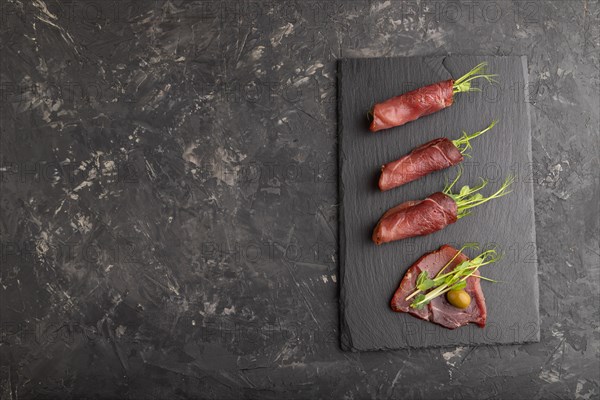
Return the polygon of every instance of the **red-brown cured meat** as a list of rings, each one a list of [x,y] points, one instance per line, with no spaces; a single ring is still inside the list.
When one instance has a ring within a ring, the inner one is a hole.
[[[460,309],[450,304],[444,295],[436,297],[426,306],[421,309],[415,309],[409,306],[414,299],[405,300],[416,290],[416,280],[419,274],[425,270],[432,279],[459,251],[448,245],[443,245],[436,251],[424,255],[410,267],[404,276],[390,303],[391,307],[394,311],[408,313],[418,318],[432,322],[450,329],[454,329],[469,323],[474,323],[481,327],[485,326],[487,314],[485,299],[481,288],[478,270],[466,280],[467,284],[464,290],[471,296],[472,301],[466,309]],[[449,272],[464,261],[468,260],[468,257],[460,253],[445,270]]]
[[[448,80],[422,87],[387,100],[374,106],[372,110],[372,120],[370,126],[370,131],[375,132],[385,129],[406,124],[406,123],[441,110],[453,104],[453,80]]]
[[[444,169],[462,162],[464,158],[458,148],[454,145],[452,141],[446,138],[439,138],[426,143],[420,147],[416,148],[408,154],[397,160],[386,164],[382,166],[379,182],[379,188],[383,191],[389,190],[420,178],[432,172]]]
[[[457,206],[454,200],[442,192],[437,192],[423,200],[419,201],[411,201],[403,203],[387,211],[380,219],[373,232],[372,239],[376,244],[380,244],[416,236],[423,236],[438,231],[451,224],[457,221]]]

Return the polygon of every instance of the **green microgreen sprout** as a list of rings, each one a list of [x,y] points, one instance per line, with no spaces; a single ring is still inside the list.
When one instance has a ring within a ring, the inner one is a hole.
[[[461,154],[467,157],[471,156],[466,152],[472,148],[470,141],[475,138],[482,135],[493,128],[499,121],[495,119],[488,127],[480,131],[475,132],[470,135],[463,131],[463,135],[458,139],[451,141],[457,147]]]
[[[481,89],[472,87],[471,84],[472,81],[479,78],[484,78],[490,83],[498,82],[493,79],[498,74],[485,74],[485,70],[487,66],[487,62],[482,62],[476,66],[471,70],[467,73],[458,79],[454,81],[453,88],[453,93],[469,92],[474,91],[481,91]]]
[[[475,258],[459,263],[452,271],[442,274],[442,273],[456,258],[465,248],[476,248],[479,246],[475,243],[468,243],[462,247],[450,261],[431,279],[427,271],[423,271],[418,275],[416,283],[416,290],[406,298],[407,301],[414,297],[410,307],[417,309],[421,309],[433,299],[451,290],[460,290],[466,287],[466,280],[470,277],[482,266],[494,263],[498,261],[502,258],[494,249],[488,250],[481,253]],[[481,276],[477,276],[481,279],[492,282],[497,282],[495,280]]]
[[[444,188],[443,193],[452,198],[455,202],[457,206],[457,220],[470,214],[470,209],[478,206],[489,201],[503,196],[510,193],[509,187],[514,183],[515,178],[512,174],[508,176],[497,191],[487,197],[478,192],[488,185],[489,181],[480,177],[481,182],[478,186],[470,187],[467,185],[463,186],[458,193],[454,193],[451,191],[453,187],[457,182],[462,174],[462,167],[459,167],[459,171],[455,179]]]

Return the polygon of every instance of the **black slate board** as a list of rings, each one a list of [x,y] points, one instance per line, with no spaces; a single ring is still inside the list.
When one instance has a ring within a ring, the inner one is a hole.
[[[531,135],[527,87],[527,62],[525,57],[448,56],[443,57],[415,58],[343,59],[338,64],[339,180],[340,202],[341,347],[347,350],[368,350],[465,345],[519,343],[539,341],[539,320],[537,268],[531,159]],[[463,130],[469,133],[482,129],[497,117],[501,122],[491,131],[473,142],[472,157],[463,162],[464,172],[458,186],[476,184],[480,176],[491,180],[483,194],[492,192],[510,171],[518,175],[511,194],[476,208],[471,215],[435,234],[377,246],[370,239],[373,228],[386,209],[408,200],[421,199],[443,188],[445,176],[454,177],[455,168],[442,171],[388,192],[379,192],[376,185],[380,166],[405,154],[415,147],[437,137],[458,138]],[[436,249],[443,244],[456,245],[475,241],[485,247],[496,246],[505,253],[504,261],[481,270],[484,275],[507,283],[482,283],[488,309],[488,323],[484,329],[470,325],[451,331],[402,313],[391,312],[389,301],[405,272],[422,254]],[[498,84],[478,83],[483,91],[459,94],[451,107],[403,126],[376,133],[369,132],[366,115],[372,104],[426,84],[461,76],[481,61],[489,62],[489,70],[500,75]]]

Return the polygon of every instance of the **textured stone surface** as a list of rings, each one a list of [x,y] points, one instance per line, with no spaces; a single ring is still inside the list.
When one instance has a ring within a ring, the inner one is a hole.
[[[1,220],[2,262],[0,294],[2,328],[0,398],[313,398],[317,397],[378,398],[392,397],[423,398],[599,398],[598,242],[599,6],[597,1],[516,1],[445,3],[434,1],[255,2],[165,1],[5,1],[1,5]],[[527,55],[529,64],[540,297],[541,342],[529,345],[379,352],[351,354],[340,351],[338,339],[337,232],[336,60],[341,58],[448,54]]]
[[[340,285],[341,339],[343,349],[362,350],[530,342],[539,340],[538,295],[530,124],[525,57],[463,56],[348,59],[340,60],[338,100],[339,107],[340,223]],[[440,137],[459,138],[462,131],[474,133],[487,127],[495,118],[500,122],[483,136],[472,140],[469,157],[461,165],[464,171],[453,192],[458,193],[463,185],[475,186],[485,179],[490,183],[480,192],[486,196],[495,192],[510,173],[516,175],[510,194],[473,209],[470,215],[434,234],[376,246],[371,237],[375,224],[386,211],[406,201],[419,200],[444,189],[445,180],[453,180],[459,168],[437,172],[393,190],[382,192],[376,187],[381,165],[400,157],[426,142]],[[483,329],[472,325],[453,331],[415,319],[411,315],[394,313],[389,306],[389,302],[405,272],[419,257],[449,243],[459,248],[466,242],[479,242],[480,251],[468,250],[467,254],[473,257],[481,251],[495,248],[505,256],[498,264],[482,268],[482,275],[507,283],[493,284],[482,282],[488,313],[487,326]],[[451,107],[403,126],[376,133],[369,132],[364,114],[373,104],[413,88],[452,78],[456,79],[483,61],[487,62],[489,71],[498,75],[496,84],[476,83],[481,92],[457,93]]]

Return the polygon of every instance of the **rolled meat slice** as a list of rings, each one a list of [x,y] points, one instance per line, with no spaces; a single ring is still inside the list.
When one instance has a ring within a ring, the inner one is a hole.
[[[416,236],[423,236],[438,231],[464,217],[470,214],[472,209],[489,201],[503,196],[511,192],[510,187],[514,181],[514,176],[508,176],[497,191],[488,196],[484,196],[478,192],[488,185],[488,181],[482,179],[481,183],[475,187],[463,186],[458,193],[453,193],[452,189],[461,176],[462,169],[452,182],[445,187],[443,192],[437,192],[420,201],[409,201],[392,208],[383,214],[376,226],[372,235],[372,240],[378,245],[384,243]]]
[[[383,191],[389,190],[420,178],[432,172],[446,168],[458,164],[464,160],[464,156],[451,140],[444,138],[439,138],[426,143],[398,160],[388,163],[382,166],[379,182],[379,188]]]
[[[453,80],[447,80],[422,87],[387,100],[381,103],[375,104],[371,111],[372,119],[370,126],[370,131],[375,132],[385,129],[406,124],[406,123],[441,110],[453,104]]]
[[[431,252],[423,256],[408,269],[403,278],[390,303],[391,308],[395,311],[408,313],[418,318],[429,321],[450,329],[454,329],[469,323],[474,323],[481,327],[485,326],[487,315],[485,300],[481,287],[478,270],[466,280],[465,290],[473,300],[467,308],[461,309],[455,307],[449,303],[445,296],[440,296],[433,299],[425,307],[418,309],[411,307],[412,300],[405,300],[415,291],[417,277],[422,271],[426,271],[430,277],[434,277],[446,264],[452,260],[445,271],[451,271],[464,261],[470,260],[462,253],[456,255],[459,251],[448,245],[443,245],[436,251]]]
[[[420,201],[411,201],[403,203],[389,210],[382,216],[374,230],[372,240],[378,245],[384,243],[416,236],[423,236],[438,231],[451,224],[457,221],[458,210],[456,202],[449,196],[441,192],[437,192]]]
[[[485,79],[489,82],[496,82],[492,79],[497,75],[484,73],[488,63],[482,62],[457,80],[447,80],[428,85],[392,98],[374,105],[369,114],[371,121],[369,129],[373,132],[403,125],[409,122],[441,110],[453,104],[455,94],[480,90],[471,86],[472,81],[481,78]]]

